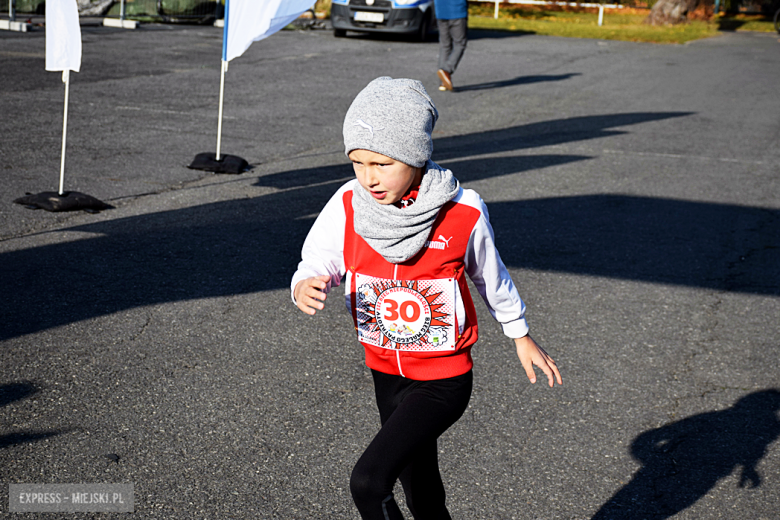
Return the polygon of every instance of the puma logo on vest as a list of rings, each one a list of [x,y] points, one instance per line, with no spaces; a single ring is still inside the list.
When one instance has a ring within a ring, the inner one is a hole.
[[[449,241],[451,240],[452,236],[447,239],[442,236],[444,235],[439,235],[436,241],[428,241],[425,243],[425,247],[435,249],[442,250],[446,249],[449,245]]]

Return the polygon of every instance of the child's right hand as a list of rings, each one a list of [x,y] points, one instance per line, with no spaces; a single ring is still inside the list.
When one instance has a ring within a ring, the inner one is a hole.
[[[310,315],[314,315],[316,311],[324,309],[324,302],[327,296],[325,292],[330,276],[326,275],[321,275],[302,280],[296,284],[294,291],[294,295],[297,307],[303,312]]]

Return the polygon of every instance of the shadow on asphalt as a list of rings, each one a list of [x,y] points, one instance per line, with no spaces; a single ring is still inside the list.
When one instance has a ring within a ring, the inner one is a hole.
[[[440,163],[446,162],[447,159],[474,155],[506,152],[609,137],[625,134],[629,131],[618,129],[620,127],[692,115],[692,112],[641,112],[568,118],[537,122],[504,129],[487,131],[435,140],[434,151],[435,160]],[[463,175],[456,172],[459,178]]]
[[[454,167],[453,160],[465,156],[491,154],[622,135],[629,132],[616,128],[637,124],[691,115],[691,112],[642,112],[568,118],[539,122],[498,130],[434,139],[434,160],[440,164],[452,169],[462,182],[467,182],[559,164],[590,158],[585,156],[550,155],[516,158],[481,159],[462,163],[463,169]],[[335,165],[327,167],[281,172],[260,177],[256,185],[284,189],[339,179],[349,180],[353,175],[350,166]]]
[[[468,34],[468,40],[493,39],[498,39],[513,38],[534,35],[537,33],[530,31],[524,31],[516,30],[508,31],[484,29],[469,29]]]
[[[438,33],[435,29],[427,35],[424,41],[417,40],[414,36],[397,34],[385,32],[372,32],[348,31],[344,39],[389,42],[398,42],[412,44],[438,44]],[[514,38],[536,34],[535,32],[514,30],[510,31],[483,29],[469,29],[468,34],[468,40]]]
[[[780,277],[776,266],[780,265],[780,253],[775,238],[780,235],[780,212],[775,210],[677,200],[619,195],[590,195],[489,204],[490,219],[496,234],[496,241],[504,261],[509,266],[546,271],[554,271],[655,283],[704,288],[715,290],[780,296]]]
[[[461,182],[470,182],[512,174],[584,160],[591,159],[587,156],[571,155],[539,155],[535,156],[492,158],[488,161],[480,159],[455,161],[451,160],[442,165],[453,170]],[[325,182],[337,182],[341,184],[353,179],[354,175],[351,164],[339,164],[331,166],[296,170],[292,172],[284,172],[263,176],[258,179],[255,185],[283,189],[298,188]]]
[[[0,407],[6,406],[16,401],[24,399],[38,392],[38,389],[32,384],[28,382],[19,382],[0,385]],[[60,434],[62,432],[56,431],[48,431],[44,432],[19,432],[8,434],[0,435],[0,449],[19,444],[32,442]]]
[[[0,301],[1,340],[128,309],[166,302],[251,293],[286,288],[300,258],[300,247],[317,213],[352,172],[348,164],[330,167],[290,171],[259,177],[257,184],[287,190],[256,198],[215,203],[73,227],[66,231],[85,234],[80,239],[1,254],[0,293],[7,296]],[[508,266],[749,293],[780,295],[776,265],[780,265],[780,252],[773,240],[780,235],[780,216],[776,210],[620,195],[593,195],[493,203],[488,207],[503,259]],[[458,159],[472,155],[502,152],[625,133],[609,128],[685,115],[681,113],[623,114],[536,123],[497,132],[487,132],[436,140],[437,160],[452,168],[464,183],[590,159],[575,155],[527,155],[486,160]]]
[[[622,488],[593,516],[591,520],[633,520],[639,518],[667,519],[688,508],[703,497],[722,479],[741,469],[739,487],[754,488],[762,485],[762,480],[755,467],[764,456],[769,445],[780,436],[780,421],[777,416],[780,405],[780,390],[769,389],[746,395],[726,410],[699,414],[643,433],[633,441],[630,454],[643,465],[627,485]]]
[[[32,383],[26,382],[21,382],[19,383],[12,383],[0,385],[0,407],[6,406],[13,402],[20,400],[35,394],[38,390]]]
[[[510,86],[523,85],[535,83],[567,80],[572,77],[582,75],[579,73],[566,73],[568,74],[554,75],[520,76],[513,79],[499,81],[495,81],[471,85],[457,86],[456,91],[460,92],[501,88]]]

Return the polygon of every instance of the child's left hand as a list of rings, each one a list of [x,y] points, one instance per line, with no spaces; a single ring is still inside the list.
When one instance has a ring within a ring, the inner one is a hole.
[[[523,337],[514,339],[516,346],[518,356],[524,368],[531,383],[536,383],[536,376],[533,365],[538,366],[547,376],[550,388],[554,386],[554,379],[562,386],[562,381],[560,373],[553,359],[528,335]]]

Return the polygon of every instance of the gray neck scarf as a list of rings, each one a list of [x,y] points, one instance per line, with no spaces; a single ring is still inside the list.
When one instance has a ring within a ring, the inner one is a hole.
[[[423,248],[441,206],[455,197],[460,189],[459,183],[450,170],[444,169],[432,161],[427,161],[418,196],[413,204],[405,208],[399,208],[394,205],[380,205],[361,185],[355,186],[352,202],[354,214],[354,226],[356,233],[389,262],[396,264],[404,262],[414,256]]]

